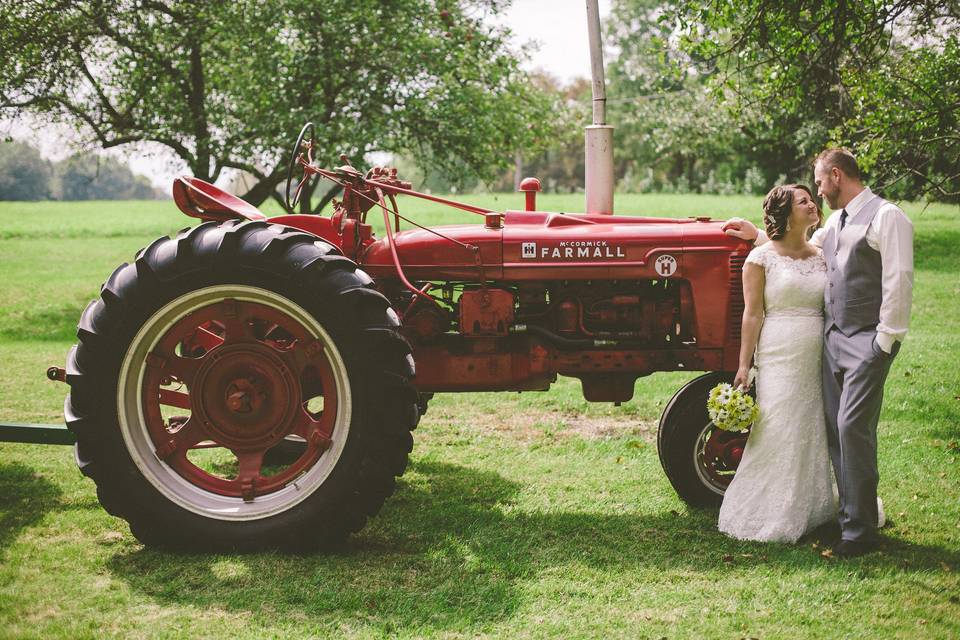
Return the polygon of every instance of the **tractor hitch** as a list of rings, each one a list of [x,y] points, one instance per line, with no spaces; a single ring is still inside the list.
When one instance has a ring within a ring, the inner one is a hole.
[[[31,424],[23,423],[0,423],[0,442],[7,442],[62,445],[73,445],[76,440],[75,435],[64,425]],[[66,370],[52,365],[46,372],[46,376],[50,381],[66,382]]]

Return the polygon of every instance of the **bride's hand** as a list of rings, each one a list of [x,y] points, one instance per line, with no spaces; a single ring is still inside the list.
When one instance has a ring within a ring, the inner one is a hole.
[[[733,383],[733,387],[736,389],[741,387],[745,390],[749,390],[748,376],[749,376],[749,367],[742,367],[738,369],[738,370]]]

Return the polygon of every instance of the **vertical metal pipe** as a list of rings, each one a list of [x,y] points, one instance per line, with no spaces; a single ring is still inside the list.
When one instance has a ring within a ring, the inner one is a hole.
[[[613,162],[613,127],[605,123],[605,106],[606,98],[598,0],[586,0],[588,31],[590,50],[592,81],[592,100],[593,124],[585,129],[585,187],[586,211],[590,214],[612,214],[614,181]]]
[[[605,103],[606,102],[604,69],[598,0],[586,0],[588,34],[589,42],[592,82],[592,97],[593,125],[605,125]]]

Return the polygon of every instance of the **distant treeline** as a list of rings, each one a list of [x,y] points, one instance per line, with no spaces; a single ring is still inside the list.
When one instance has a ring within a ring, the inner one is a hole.
[[[29,144],[21,142],[0,142],[0,201],[47,200],[102,200],[155,199],[163,197],[163,193],[153,187],[146,177],[134,174],[127,166],[114,159],[88,153],[78,153],[58,162],[52,162],[43,158],[38,150]]]

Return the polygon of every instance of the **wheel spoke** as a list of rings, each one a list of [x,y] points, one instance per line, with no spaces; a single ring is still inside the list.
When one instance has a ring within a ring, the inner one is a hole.
[[[234,451],[238,461],[238,472],[235,482],[239,485],[242,497],[246,501],[252,501],[255,494],[257,481],[261,478],[260,472],[263,464],[264,450],[257,450],[255,451]]]
[[[208,351],[218,346],[225,341],[222,337],[203,326],[197,328],[192,338],[193,342]]]
[[[310,366],[324,366],[326,362],[321,362],[324,350],[323,342],[315,339],[310,339],[303,341],[298,341],[291,352],[292,360],[287,361],[291,363],[291,367],[298,377],[302,377],[306,369]]]
[[[315,446],[325,451],[331,444],[332,424],[332,420],[323,416],[318,420],[313,419],[303,408],[294,424],[291,434],[299,436],[305,439],[309,446]]]
[[[296,435],[301,437],[308,441],[317,423],[303,410],[300,414],[291,431],[291,435]]]
[[[177,356],[168,359],[166,366],[166,373],[189,387],[192,383],[197,370],[200,366],[202,362],[203,358],[186,358]]]
[[[167,389],[159,389],[159,404],[164,405],[171,406],[183,409],[192,409],[189,394]]]
[[[172,456],[181,457],[185,457],[188,450],[209,438],[201,423],[197,420],[192,419],[188,419],[178,430],[170,434],[168,440],[156,448],[156,453],[159,458],[166,460]]]
[[[226,343],[233,343],[246,341],[252,337],[249,325],[244,312],[244,305],[234,299],[225,299],[220,303],[221,311],[221,321],[224,326],[224,334],[223,341]]]

